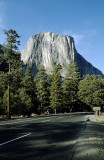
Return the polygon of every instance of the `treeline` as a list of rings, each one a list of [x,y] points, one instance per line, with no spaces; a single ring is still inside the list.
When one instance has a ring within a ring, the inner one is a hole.
[[[0,64],[6,63],[6,69],[0,71],[0,114],[7,114],[8,118],[12,115],[26,115],[30,116],[31,113],[40,114],[45,113],[47,110],[51,113],[59,113],[81,111],[91,111],[93,106],[101,106],[103,109],[104,103],[104,80],[101,76],[91,75],[87,75],[82,78],[78,69],[77,65],[72,61],[70,61],[67,72],[66,76],[63,78],[60,73],[62,68],[60,64],[55,66],[54,67],[51,75],[47,75],[44,66],[40,67],[36,77],[32,76],[31,70],[27,64],[25,72],[24,74],[23,68],[23,64],[20,58],[20,54],[18,51],[18,46],[21,42],[17,39],[20,37],[15,30],[9,30],[4,32],[7,37],[6,42],[2,49],[4,54],[0,54]]]

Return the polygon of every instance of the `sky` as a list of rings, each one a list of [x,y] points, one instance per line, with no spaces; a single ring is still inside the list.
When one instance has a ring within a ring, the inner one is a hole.
[[[41,32],[48,31],[64,35],[68,35],[73,37],[74,38],[76,50],[89,62],[104,73],[104,0],[0,0],[0,44],[3,44],[5,41],[5,34],[2,32],[6,29],[7,30],[11,29],[16,30],[19,35],[21,36],[20,40],[21,44],[19,48],[20,52],[22,51],[26,44],[26,43],[30,37],[37,33]]]

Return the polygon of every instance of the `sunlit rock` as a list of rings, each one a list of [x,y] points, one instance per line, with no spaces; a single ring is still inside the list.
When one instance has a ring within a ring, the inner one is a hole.
[[[82,75],[89,74],[93,74],[98,75],[98,74],[102,75],[102,72],[96,68],[94,67],[88,62],[77,52],[75,48],[74,41],[73,37],[64,35],[57,34],[50,32],[42,32],[38,34],[36,34],[30,38],[26,44],[25,48],[23,49],[21,59],[23,60],[24,64],[26,64],[28,63],[31,68],[34,75],[36,75],[38,68],[42,65],[44,65],[45,68],[47,73],[50,74],[52,70],[54,65],[59,64],[62,66],[62,70],[61,72],[62,76],[65,76],[67,70],[68,64],[69,64],[71,59],[75,61],[80,70]]]

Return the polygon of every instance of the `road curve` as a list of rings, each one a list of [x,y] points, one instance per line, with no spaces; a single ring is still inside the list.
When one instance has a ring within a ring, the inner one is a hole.
[[[17,159],[24,160],[58,160],[56,159],[65,160],[73,160],[75,157],[75,153],[77,152],[76,147],[79,139],[85,129],[87,121],[88,116],[89,115],[76,113],[77,114],[71,114],[52,116],[39,117],[31,118],[26,118],[14,120],[2,121],[0,123],[0,157],[3,157],[4,159],[11,160],[19,160]]]

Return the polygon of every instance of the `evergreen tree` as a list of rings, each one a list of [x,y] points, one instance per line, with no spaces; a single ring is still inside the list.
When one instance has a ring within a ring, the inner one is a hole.
[[[67,72],[66,76],[64,80],[63,86],[63,90],[64,96],[63,95],[64,106],[66,111],[70,111],[75,110],[73,111],[77,110],[74,106],[75,102],[76,103],[78,99],[77,93],[78,89],[78,85],[81,78],[80,77],[80,73],[76,64],[72,61],[70,61]]]
[[[60,72],[60,69],[62,69],[61,65],[56,65],[53,70],[52,75],[52,80],[50,90],[50,106],[54,111],[56,115],[56,111],[57,111],[61,112],[62,100],[62,80]]]
[[[29,115],[27,116],[30,117],[31,113],[36,113],[37,111],[37,105],[36,92],[35,94],[36,90],[36,85],[34,81],[34,77],[31,75],[31,71],[29,66],[27,66],[26,69],[25,74],[22,79],[21,86],[22,87],[18,89],[19,98],[20,102],[20,110],[21,114],[25,115]]]
[[[97,77],[98,78],[94,79],[93,84],[95,87],[94,86],[93,98],[92,105],[95,106],[99,106],[103,108],[104,104],[104,80],[101,76],[97,76]],[[97,82],[94,82],[95,81]]]
[[[22,64],[20,60],[20,53],[15,51],[19,50],[18,49],[18,45],[20,45],[20,41],[17,39],[20,38],[20,37],[16,31],[11,29],[7,31],[6,29],[4,32],[6,35],[7,36],[6,41],[2,49],[3,49],[4,54],[1,56],[0,56],[2,60],[6,61],[6,63],[8,66],[8,85],[7,89],[8,87],[7,92],[7,117],[10,118],[11,118],[11,114],[9,113],[11,113],[10,108],[11,110],[11,103],[10,99],[13,97],[10,98],[10,94],[11,86],[12,83],[14,78],[16,77],[19,72],[21,68],[21,64]]]
[[[84,76],[84,79],[80,81],[79,85],[79,89],[78,93],[79,99],[81,99],[82,102],[84,102],[90,106],[91,106],[93,99],[93,94],[94,90],[93,89],[94,85],[92,85],[92,82],[95,77],[93,74],[93,76],[91,75],[88,75]]]
[[[7,87],[6,83],[7,85],[7,74],[3,73],[5,72],[0,72],[0,114],[2,114],[6,113],[6,108],[3,104],[3,97],[6,91]]]
[[[79,88],[78,95],[81,101],[92,107],[95,106],[103,106],[104,104],[104,80],[101,76],[91,75],[86,75],[83,80],[81,80],[79,84]]]
[[[47,80],[47,76],[44,66],[41,66],[39,69],[39,71],[36,76],[36,92],[38,100],[40,104],[38,108],[38,109],[40,113],[40,114],[45,111],[48,105],[48,88],[47,84],[48,86]]]

